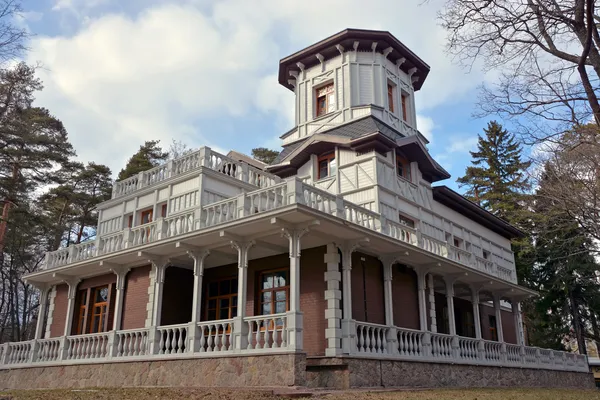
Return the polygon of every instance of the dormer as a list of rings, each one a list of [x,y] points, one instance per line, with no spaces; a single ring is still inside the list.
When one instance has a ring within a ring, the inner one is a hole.
[[[353,29],[347,29],[280,60],[279,83],[295,92],[295,119],[296,127],[282,136],[283,144],[286,145],[351,121],[372,115],[391,127],[402,137],[414,135],[418,135],[414,97],[414,93],[422,87],[430,67],[389,32]]]

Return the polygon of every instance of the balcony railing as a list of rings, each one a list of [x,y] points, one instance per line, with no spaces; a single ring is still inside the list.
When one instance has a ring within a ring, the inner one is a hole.
[[[0,368],[12,368],[16,366],[58,365],[63,362],[76,363],[104,362],[112,360],[123,359],[137,360],[164,357],[208,356],[229,353],[258,353],[275,351],[279,352],[293,350],[288,348],[288,335],[287,314],[268,315],[244,318],[244,323],[249,329],[239,344],[244,347],[235,348],[233,338],[236,333],[234,329],[235,325],[231,319],[136,329],[112,331],[101,333],[68,336],[11,343],[0,344]]]
[[[584,372],[588,372],[589,368],[586,356],[578,354],[526,346],[522,346],[479,339],[428,332],[363,322],[354,321],[356,332],[353,355],[386,357],[407,360],[457,363],[496,366],[535,368]]]
[[[188,173],[198,169],[202,167],[211,169],[225,174],[239,180],[260,188],[268,187],[280,182],[280,178],[243,162],[237,161],[224,155],[214,151],[207,147],[203,147],[196,151],[188,154],[146,171],[141,172],[137,175],[115,183],[113,187],[112,198],[116,198],[128,195],[138,190],[157,184],[170,178]]]
[[[343,199],[342,198],[293,178],[286,181],[264,188],[190,210],[146,224],[101,236],[94,241],[70,246],[47,254],[44,268],[49,269],[87,260],[100,256],[168,239],[261,213],[272,211],[291,204],[301,204],[365,228],[385,234],[408,245],[415,246],[439,256],[444,257],[476,270],[511,282],[516,283],[516,275],[514,267],[508,260],[502,258],[502,265],[476,256],[470,252],[453,246],[442,240],[437,239],[431,235],[438,235],[432,227],[428,228],[429,235],[420,231],[386,219],[377,213]]]

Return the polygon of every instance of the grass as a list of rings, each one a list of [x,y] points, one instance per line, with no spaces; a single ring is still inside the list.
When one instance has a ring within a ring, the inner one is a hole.
[[[0,392],[0,399],[25,400],[41,399],[56,400],[93,400],[118,399],[129,400],[174,399],[231,400],[237,399],[250,400],[276,400],[281,398],[270,391],[264,390],[251,391],[245,390],[175,388],[128,388],[122,389],[24,390]],[[328,400],[340,400],[344,399],[361,400],[600,400],[600,391],[592,390],[540,389],[446,389],[437,390],[399,391],[395,392],[385,391],[366,391],[362,390],[341,392],[315,392],[313,398]]]

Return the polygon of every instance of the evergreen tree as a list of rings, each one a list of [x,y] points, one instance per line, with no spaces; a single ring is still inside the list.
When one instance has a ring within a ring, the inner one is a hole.
[[[523,199],[523,194],[531,187],[524,174],[529,167],[531,163],[521,160],[522,148],[512,135],[495,121],[491,121],[484,131],[485,137],[479,135],[477,151],[471,153],[473,165],[467,168],[465,175],[457,180],[461,188],[466,187],[466,197],[500,217],[515,224],[519,217],[520,203]]]
[[[129,160],[124,168],[120,172],[117,179],[122,180],[136,175],[139,173],[157,166],[169,158],[169,153],[163,151],[159,144],[160,141],[156,140],[152,140],[150,141],[146,141],[140,148]]]
[[[251,154],[253,158],[262,162],[266,164],[271,164],[276,158],[280,152],[275,150],[267,149],[269,148],[260,147],[259,148],[255,148],[251,150]]]

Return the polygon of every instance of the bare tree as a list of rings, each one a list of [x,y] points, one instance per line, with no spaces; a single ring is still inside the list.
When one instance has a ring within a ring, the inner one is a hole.
[[[22,18],[23,12],[20,0],[0,0],[0,61],[4,62],[18,58],[27,50],[26,42],[30,35],[28,31],[23,27],[15,24],[15,18]]]
[[[594,0],[448,0],[440,16],[443,26],[448,32],[448,50],[468,67],[477,61],[482,62],[486,69],[500,72],[498,82],[490,86],[483,86],[480,95],[478,116],[499,115],[505,117],[513,117],[523,136],[530,144],[551,140],[560,141],[561,134],[575,126],[593,121],[600,126],[600,107],[598,99],[598,79],[600,75],[600,35],[597,28],[600,18],[596,12]]]

